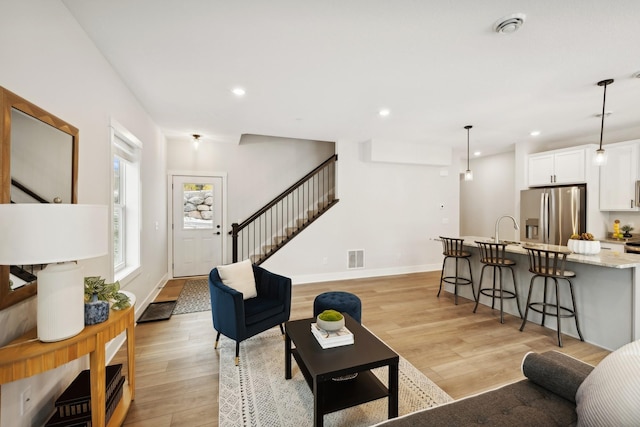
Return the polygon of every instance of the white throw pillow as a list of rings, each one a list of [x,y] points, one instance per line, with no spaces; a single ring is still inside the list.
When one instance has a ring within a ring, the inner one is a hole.
[[[251,262],[248,259],[237,263],[217,267],[220,278],[224,284],[242,293],[244,300],[258,296]]]
[[[576,410],[578,417],[578,426],[640,426],[640,340],[627,344],[605,357],[586,378],[579,388],[576,394]]]

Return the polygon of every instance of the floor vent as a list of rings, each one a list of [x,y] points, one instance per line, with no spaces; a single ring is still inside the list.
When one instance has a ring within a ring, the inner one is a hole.
[[[348,250],[348,269],[353,269],[364,268],[364,250]]]

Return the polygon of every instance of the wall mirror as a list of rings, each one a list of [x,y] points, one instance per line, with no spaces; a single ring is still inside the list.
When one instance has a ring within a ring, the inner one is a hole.
[[[78,131],[75,127],[0,86],[0,163],[2,170],[0,181],[0,203],[77,203]],[[0,309],[4,309],[37,293],[35,274],[42,266],[0,266]]]

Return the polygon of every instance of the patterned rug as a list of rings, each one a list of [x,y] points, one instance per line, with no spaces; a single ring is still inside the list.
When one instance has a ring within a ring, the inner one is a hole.
[[[284,380],[284,342],[278,327],[241,342],[240,348],[240,365],[236,367],[234,363],[235,351],[235,342],[222,336],[218,347],[220,352],[219,397],[219,427],[254,426],[258,427],[275,426],[288,426],[297,427],[313,425],[313,395],[296,363],[292,361],[292,379]],[[399,371],[399,415],[449,402],[452,398],[403,358],[400,356]],[[325,426],[369,426],[387,419],[388,399],[385,398],[323,416]],[[379,368],[373,371],[383,383],[387,383],[387,368]]]
[[[212,310],[211,309],[211,303],[208,285],[208,279],[193,279],[186,282],[178,298],[177,303],[173,311],[173,315]]]

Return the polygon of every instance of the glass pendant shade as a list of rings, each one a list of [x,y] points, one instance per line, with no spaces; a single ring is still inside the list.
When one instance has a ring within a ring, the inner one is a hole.
[[[601,166],[606,164],[607,160],[607,155],[604,149],[597,149],[593,161],[596,166]]]
[[[470,170],[468,168],[465,172],[464,176],[464,180],[467,181],[472,181],[473,179],[473,172]]]

